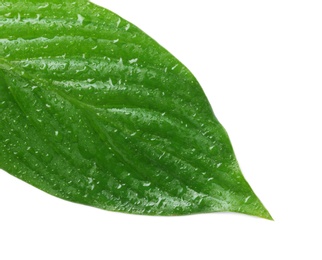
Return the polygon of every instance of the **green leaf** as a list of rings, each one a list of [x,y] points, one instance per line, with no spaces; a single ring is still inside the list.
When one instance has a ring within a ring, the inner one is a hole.
[[[180,215],[211,212],[238,212],[271,219],[270,215],[254,193],[242,175],[227,134],[214,115],[210,105],[198,82],[188,69],[161,46],[135,26],[111,12],[86,1],[37,1],[33,0],[9,1],[0,1],[0,168],[42,190],[63,199],[108,210],[139,214],[158,215]]]

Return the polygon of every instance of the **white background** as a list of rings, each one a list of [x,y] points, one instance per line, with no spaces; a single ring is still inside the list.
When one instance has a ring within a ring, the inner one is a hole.
[[[258,1],[238,0],[234,1],[114,0],[97,1],[141,28],[182,61],[195,75],[203,87],[218,118],[228,131],[244,175],[274,218],[275,222],[239,214],[222,213],[181,217],[148,217],[113,213],[67,202],[46,194],[1,171],[0,176],[0,259],[6,260],[17,259],[158,259],[248,259],[322,259],[322,210],[321,176],[322,148],[322,93],[322,1]]]

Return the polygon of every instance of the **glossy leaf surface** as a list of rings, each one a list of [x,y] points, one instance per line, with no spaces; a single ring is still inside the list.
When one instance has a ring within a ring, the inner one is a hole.
[[[198,82],[185,66],[152,39],[136,27],[113,13],[86,1],[22,1],[0,1],[0,168],[40,189],[63,199],[108,210],[139,214],[158,215],[181,215],[211,212],[239,212],[271,219],[270,215],[256,196],[242,175],[226,132],[214,116],[212,109]]]

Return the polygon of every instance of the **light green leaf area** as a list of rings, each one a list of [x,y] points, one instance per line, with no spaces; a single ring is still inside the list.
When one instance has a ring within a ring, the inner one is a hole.
[[[198,82],[188,69],[161,46],[135,26],[111,12],[86,1],[35,1],[30,0],[2,1],[0,3],[0,168],[34,186],[48,193],[66,200],[113,211],[151,215],[182,215],[212,212],[238,212],[271,219],[268,212],[256,196],[242,175],[226,132],[215,117],[210,105]]]

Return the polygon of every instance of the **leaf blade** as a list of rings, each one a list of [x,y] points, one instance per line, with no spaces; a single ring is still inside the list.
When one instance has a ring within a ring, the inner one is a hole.
[[[14,16],[21,4],[11,5],[11,18],[4,19],[0,9],[0,29],[5,35],[0,41],[1,94],[10,105],[1,112],[1,131],[0,168],[51,194],[68,200],[109,210],[140,214],[161,215],[181,215],[207,212],[232,211],[250,214],[270,219],[270,215],[249,186],[240,170],[227,134],[214,115],[210,105],[198,82],[185,66],[154,41],[137,28],[111,12],[88,3],[66,3],[58,6],[53,0],[40,15],[34,1],[24,1],[25,12],[19,13],[19,20]],[[20,116],[16,126],[12,123],[13,114]],[[12,146],[5,144],[8,139]]]

